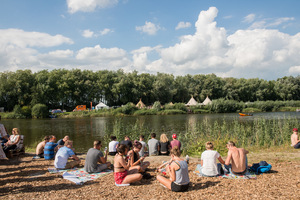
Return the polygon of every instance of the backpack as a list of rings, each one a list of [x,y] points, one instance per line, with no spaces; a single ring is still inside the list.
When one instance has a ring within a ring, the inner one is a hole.
[[[250,171],[255,172],[257,174],[259,174],[267,172],[271,170],[272,166],[265,161],[261,161],[260,163],[255,163],[250,167]]]

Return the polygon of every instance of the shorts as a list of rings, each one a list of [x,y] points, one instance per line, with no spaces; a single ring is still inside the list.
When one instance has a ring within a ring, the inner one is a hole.
[[[120,184],[122,184],[123,180],[124,180],[128,173],[127,170],[123,172],[114,172],[114,175],[115,183]]]
[[[299,142],[295,145],[294,146],[295,149],[299,149],[300,147],[300,142]]]
[[[183,185],[179,185],[174,182],[172,182],[171,185],[171,190],[175,192],[183,192],[188,190],[189,186],[189,184]]]

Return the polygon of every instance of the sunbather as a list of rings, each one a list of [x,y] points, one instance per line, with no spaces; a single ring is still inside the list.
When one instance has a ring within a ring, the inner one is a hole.
[[[295,149],[299,149],[300,147],[300,141],[298,137],[298,129],[296,128],[293,129],[293,134],[291,136],[291,141],[292,145]]]
[[[176,192],[180,192],[187,191],[189,187],[189,181],[190,183],[188,171],[188,166],[186,161],[180,158],[181,153],[177,145],[170,150],[171,159],[170,163],[167,164],[165,168],[166,169],[166,173],[169,175],[169,179],[164,177],[164,176],[159,175],[157,176],[157,180],[166,187],[171,190]]]
[[[44,158],[44,149],[47,142],[49,142],[49,138],[50,140],[49,136],[45,136],[43,141],[38,144],[36,148],[36,156],[32,157],[35,159]]]
[[[142,175],[140,173],[139,174],[137,169],[133,169],[129,170],[130,166],[130,162],[129,164],[131,158],[128,158],[128,162],[126,162],[123,156],[127,155],[128,150],[129,146],[128,148],[127,146],[122,144],[118,146],[117,150],[117,154],[115,155],[114,162],[114,175],[115,183],[118,184],[127,184],[132,183],[138,181],[142,179]]]
[[[12,134],[9,138],[9,139],[4,145],[3,149],[6,154],[9,150],[12,150],[16,148],[20,141],[20,137],[19,132],[20,132],[18,128],[13,128],[12,130]]]
[[[204,151],[201,155],[201,164],[196,166],[202,176],[207,176],[211,177],[219,175],[221,175],[221,171],[222,165],[220,164],[221,163],[224,164],[226,163],[224,161],[218,152],[213,150],[213,146],[212,142],[206,142],[205,147],[206,147],[206,151]],[[216,163],[216,160],[218,159],[220,163]]]
[[[236,175],[242,175],[246,173],[247,171],[247,159],[246,154],[250,153],[246,150],[242,148],[238,148],[236,147],[234,142],[233,141],[229,141],[226,146],[228,149],[228,155],[225,162],[225,168],[229,170],[232,173]]]

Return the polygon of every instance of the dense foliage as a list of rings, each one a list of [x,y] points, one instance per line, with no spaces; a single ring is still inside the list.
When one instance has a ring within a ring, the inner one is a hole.
[[[177,103],[187,103],[192,95],[198,102],[202,102],[208,95],[212,99],[232,100],[233,102],[228,102],[229,109],[234,110],[234,102],[277,101],[283,101],[300,100],[300,76],[294,77],[285,77],[275,80],[269,81],[256,78],[254,79],[220,78],[213,74],[203,75],[196,75],[174,76],[170,74],[158,73],[155,75],[144,73],[140,74],[136,71],[129,73],[125,73],[121,70],[115,71],[104,70],[95,72],[87,70],[82,71],[78,69],[69,70],[63,69],[59,69],[51,71],[44,70],[34,73],[29,70],[19,70],[15,72],[4,72],[0,73],[0,107],[4,107],[6,111],[12,111],[15,105],[27,106],[26,117],[28,117],[28,109],[38,103],[44,104],[49,108],[60,108],[68,110],[73,110],[76,105],[84,104],[88,106],[91,101],[95,104],[101,100],[105,102],[110,106],[116,106],[125,105],[129,102],[137,103],[141,99],[147,105],[153,104],[157,100],[163,105],[170,102]],[[271,109],[268,105],[260,104],[255,104],[253,107],[268,111]],[[278,104],[271,104],[272,109]],[[217,107],[216,110],[225,108]],[[123,112],[131,112],[130,109]],[[181,110],[183,108],[174,108]]]

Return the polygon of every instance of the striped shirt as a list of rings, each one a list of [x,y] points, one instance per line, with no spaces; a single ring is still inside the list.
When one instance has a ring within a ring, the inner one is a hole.
[[[54,158],[54,151],[55,147],[59,144],[51,142],[47,142],[44,148],[44,156],[45,160],[50,160]]]

